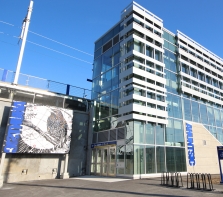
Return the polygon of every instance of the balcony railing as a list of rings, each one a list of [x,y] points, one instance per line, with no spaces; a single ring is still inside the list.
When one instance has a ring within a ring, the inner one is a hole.
[[[56,93],[72,96],[89,99],[91,99],[91,90],[74,86],[67,84],[61,83],[54,81],[41,78],[33,76],[20,73],[19,76],[18,84],[21,85],[40,89],[45,90]],[[0,81],[4,82],[13,83],[15,73],[16,72],[5,69],[0,68]]]

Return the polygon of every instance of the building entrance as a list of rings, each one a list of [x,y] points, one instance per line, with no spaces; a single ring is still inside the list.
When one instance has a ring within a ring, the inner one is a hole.
[[[102,146],[104,147],[99,147],[92,149],[92,157],[91,170],[91,174],[97,175],[100,176],[116,176],[116,147],[114,146]]]

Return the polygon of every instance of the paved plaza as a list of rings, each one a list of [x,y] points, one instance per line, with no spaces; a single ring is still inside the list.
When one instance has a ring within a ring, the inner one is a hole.
[[[129,180],[128,179],[100,177],[89,176],[80,177],[67,179],[44,180],[13,183],[4,184],[3,188],[0,189],[0,196],[3,197],[5,196],[16,197],[32,196],[37,197],[69,197],[73,196],[88,197],[93,197],[97,196],[104,197],[113,196],[117,197],[132,196],[155,196],[153,197],[161,196],[165,197],[182,196],[180,197],[194,196],[198,197],[199,196],[223,196],[223,185],[214,184],[214,191],[202,191],[198,190],[186,189],[186,183],[184,183],[184,187],[178,188],[173,188],[160,185],[160,179],[157,178],[153,179]]]

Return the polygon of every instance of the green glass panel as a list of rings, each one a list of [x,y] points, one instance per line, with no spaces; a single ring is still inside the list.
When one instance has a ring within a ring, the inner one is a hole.
[[[144,163],[145,165],[144,158],[144,146],[142,146],[134,145],[134,174],[145,174],[145,168]]]

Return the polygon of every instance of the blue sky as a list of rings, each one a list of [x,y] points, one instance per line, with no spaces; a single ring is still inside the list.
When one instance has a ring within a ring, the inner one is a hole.
[[[34,5],[29,30],[77,49],[93,55],[94,51],[94,42],[112,26],[119,21],[121,11],[132,1],[128,0],[45,0],[34,0]],[[135,1],[165,21],[163,26],[174,33],[179,30],[223,59],[223,52],[222,48],[223,42],[223,27],[222,22],[223,14],[222,10],[223,6],[223,0],[139,0]],[[71,56],[69,57],[35,45],[27,42],[21,69],[21,72],[27,74],[60,82],[91,89],[91,84],[85,80],[92,77],[92,70],[93,56],[83,53],[48,40],[29,32],[27,40]],[[3,68],[15,71],[20,47],[17,43],[18,39],[12,36],[20,36],[20,29],[22,21],[26,14],[29,3],[29,0],[0,0],[0,20],[15,25],[11,26],[0,22],[0,68]],[[76,57],[87,62],[85,62],[75,59]]]

